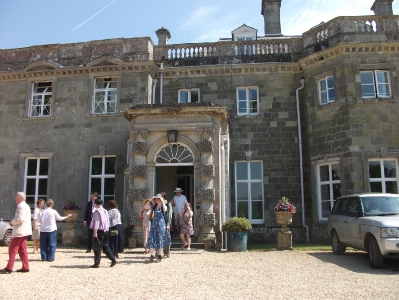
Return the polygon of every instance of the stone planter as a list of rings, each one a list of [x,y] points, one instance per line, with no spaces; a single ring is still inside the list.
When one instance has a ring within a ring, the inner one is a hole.
[[[214,247],[214,241],[213,239],[211,240],[202,240],[204,244],[204,249],[213,249]]]
[[[277,249],[280,250],[292,250],[292,232],[290,232],[288,227],[286,226],[292,223],[292,221],[293,213],[285,211],[275,211],[276,218],[276,222],[282,226],[280,230],[277,235]]]
[[[276,222],[284,227],[285,227],[293,222],[292,221],[293,213],[285,211],[275,211],[276,218]]]
[[[78,215],[80,211],[81,210],[63,210],[64,212],[64,216],[67,216],[68,214],[72,214],[72,216],[66,219],[65,218],[65,222],[71,223],[73,222],[77,222],[78,220]]]
[[[136,248],[137,240],[136,238],[128,238],[128,244],[129,248]]]
[[[227,232],[227,251],[238,252],[245,252],[247,251],[248,233],[246,232]]]

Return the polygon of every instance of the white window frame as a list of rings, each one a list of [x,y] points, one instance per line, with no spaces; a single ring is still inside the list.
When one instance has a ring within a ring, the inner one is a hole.
[[[399,177],[398,173],[399,169],[398,164],[398,159],[394,158],[386,158],[382,159],[376,158],[371,158],[369,159],[368,160],[368,164],[369,188],[371,192],[373,192],[371,189],[371,183],[374,182],[381,182],[382,189],[381,193],[386,193],[386,183],[389,182],[395,182],[396,184],[396,189],[398,192],[399,188]],[[388,161],[394,162],[396,170],[396,177],[385,177],[384,166],[384,162],[385,162]],[[370,168],[370,162],[379,162],[380,166],[381,177],[375,178],[371,178],[370,175],[369,166]]]
[[[110,198],[114,199],[115,197],[115,186],[116,164],[116,156],[114,155],[105,155],[103,156],[99,155],[95,155],[90,157],[89,182],[89,191],[88,198],[92,192],[96,192],[98,193],[98,197],[104,201],[105,202],[106,198]],[[115,158],[115,169],[113,174],[106,174],[105,171],[105,159],[111,157]],[[102,158],[102,167],[101,174],[92,174],[93,168],[92,162],[93,158]],[[108,194],[104,194],[105,186],[105,180],[113,177],[114,181],[114,194],[112,195]],[[92,185],[92,179],[101,179],[101,186],[100,190],[93,190]]]
[[[192,94],[193,92],[197,92],[198,94],[198,100],[197,102],[200,102],[200,89],[198,88],[194,88],[190,89],[179,89],[178,92],[178,103],[196,103],[196,102],[192,102]],[[187,96],[188,102],[182,102],[182,98],[181,93],[187,93]]]
[[[257,86],[250,86],[246,87],[237,87],[236,91],[237,107],[237,115],[240,116],[252,116],[259,115],[259,87]],[[257,99],[255,100],[250,100],[250,91],[253,91],[251,90],[256,90]],[[256,112],[250,112],[250,104],[253,102],[257,103],[256,104]],[[246,95],[246,99],[240,99],[240,91],[245,91]],[[240,112],[240,103],[245,103],[245,112]]]
[[[330,75],[318,80],[318,84],[319,94],[320,105],[324,105],[327,104],[331,102],[335,102],[335,80],[333,75]],[[331,97],[330,99],[330,91],[333,90],[334,92],[334,96],[333,98]],[[333,81],[332,87],[330,86],[329,85],[329,80],[332,79]],[[322,86],[323,82],[325,84],[325,88],[324,90]],[[324,101],[323,95],[325,95],[325,99]]]
[[[32,93],[31,98],[29,101],[28,117],[30,118],[51,117],[52,113],[52,100],[53,90],[54,90],[52,81],[37,81],[32,83]],[[49,86],[45,87],[43,92],[36,92],[40,84],[45,84],[47,83],[51,84]],[[48,112],[44,114],[43,112]]]
[[[33,215],[33,210],[37,207],[36,203],[38,199],[42,198],[46,200],[48,199],[48,192],[50,181],[49,183],[50,163],[50,157],[29,157],[29,156],[25,158],[24,175],[24,186],[23,190],[27,198],[33,197],[33,203],[28,203],[31,208],[31,212]],[[28,163],[33,160],[37,161],[36,162],[36,174],[32,175],[28,175]],[[40,162],[43,160],[48,160],[48,167],[46,175],[40,175]],[[34,194],[27,194],[27,184],[28,180],[33,180],[31,179],[35,180]],[[46,194],[39,194],[39,186],[40,180],[44,180],[42,179],[47,179],[46,190]]]
[[[236,55],[251,55],[255,54],[255,46],[253,45],[237,45],[236,48]],[[256,40],[256,37],[254,36],[244,36],[240,37],[236,37],[235,40],[236,41],[244,42],[245,41],[252,41]]]
[[[117,108],[118,78],[117,74],[116,75],[108,76],[96,77],[94,81],[94,89],[92,101],[92,114],[98,115],[99,114],[116,114]],[[99,80],[104,80],[106,79],[110,79],[110,81],[105,81],[107,82],[106,87],[102,88],[97,88],[97,84]],[[97,96],[97,93],[104,93],[104,95]],[[111,83],[115,83],[115,87],[111,87]],[[98,107],[101,112],[96,111]]]
[[[236,216],[240,216],[240,212],[238,210],[238,202],[248,202],[248,218],[252,224],[263,224],[265,216],[264,211],[264,198],[263,177],[264,179],[263,172],[263,161],[235,161],[235,191],[236,191],[235,196],[235,204]],[[242,179],[237,179],[237,163],[247,163],[247,173],[250,178],[251,171],[250,173],[250,163],[260,163],[260,167],[262,171],[260,179],[250,179],[252,178]],[[251,183],[260,183],[262,186],[261,190],[262,192],[262,200],[252,200],[251,196]],[[245,200],[237,200],[238,196],[237,192],[238,188],[238,183],[248,183],[248,199],[244,201]],[[252,204],[255,202],[262,202],[262,219],[252,219]]]
[[[390,82],[390,76],[389,71],[385,70],[369,70],[367,71],[360,71],[360,78],[361,88],[364,86],[372,86],[373,88],[374,94],[372,95],[363,95],[362,88],[361,91],[362,98],[377,98],[375,97],[384,98],[390,98],[392,94],[391,90],[392,90]],[[364,83],[362,83],[361,79],[361,75],[367,73],[372,74],[373,82],[368,84]],[[386,82],[378,82],[378,73],[382,73],[385,74]],[[381,90],[380,92],[380,86],[382,85],[387,86],[388,92],[388,94],[383,94]]]
[[[330,207],[330,213],[332,209],[335,201],[334,196],[334,185],[338,184],[342,187],[341,180],[338,176],[334,178],[333,172],[332,165],[338,165],[338,168],[340,168],[340,161],[336,160],[338,161],[333,161],[320,163],[316,165],[317,171],[317,188],[318,210],[318,216],[319,220],[328,220],[328,215],[327,217],[323,216],[323,203],[329,203]],[[321,181],[321,176],[320,167],[325,167],[323,166],[328,166],[329,176],[329,180]],[[322,199],[322,185],[329,185],[329,199]]]

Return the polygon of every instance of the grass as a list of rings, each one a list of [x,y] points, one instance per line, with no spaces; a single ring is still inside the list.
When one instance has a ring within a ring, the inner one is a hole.
[[[292,247],[294,251],[332,251],[331,249],[331,245],[319,244],[308,243],[304,244],[293,244]],[[273,251],[277,250],[277,244],[252,244],[248,246],[248,251]]]

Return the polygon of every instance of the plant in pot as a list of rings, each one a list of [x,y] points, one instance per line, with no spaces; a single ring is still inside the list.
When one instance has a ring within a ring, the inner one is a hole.
[[[231,217],[222,224],[222,231],[227,233],[227,250],[235,252],[247,252],[248,232],[253,228],[250,222],[247,218],[243,217]]]
[[[274,209],[276,217],[276,222],[282,226],[280,230],[277,235],[277,250],[292,250],[292,232],[289,231],[287,225],[292,223],[292,218],[294,213],[296,213],[296,207],[290,203],[289,199],[283,196],[278,202]]]
[[[68,222],[76,222],[78,219],[78,214],[82,207],[78,204],[76,203],[74,198],[72,197],[71,197],[67,199],[67,201],[63,206],[64,215],[67,216],[68,214],[72,214],[72,217],[66,219],[65,221]]]
[[[204,248],[207,249],[212,249],[214,246],[215,236],[213,235],[208,234],[204,236],[202,240],[204,244]]]

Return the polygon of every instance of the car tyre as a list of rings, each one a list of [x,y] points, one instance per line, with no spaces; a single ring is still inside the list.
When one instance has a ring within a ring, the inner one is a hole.
[[[368,245],[367,249],[368,251],[368,255],[370,266],[371,268],[378,269],[383,267],[384,260],[383,256],[382,256],[377,242],[375,238],[374,237],[370,237],[368,241]]]
[[[342,255],[344,254],[346,250],[346,246],[343,244],[341,242],[336,231],[333,231],[332,234],[332,250],[334,254],[338,255]]]

